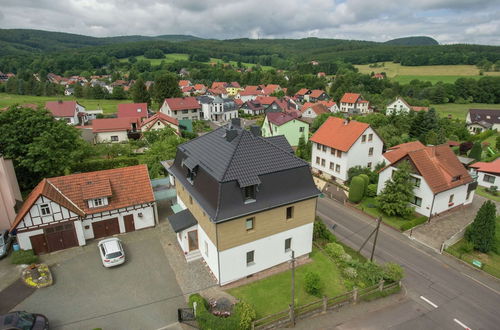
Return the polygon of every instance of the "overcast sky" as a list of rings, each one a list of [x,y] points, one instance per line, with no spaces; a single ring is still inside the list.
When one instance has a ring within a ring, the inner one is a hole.
[[[301,38],[311,36],[315,37],[383,41],[399,37],[421,35],[431,36],[441,43],[467,43],[500,45],[500,0],[267,0],[165,0],[161,1],[147,0],[0,0],[0,28],[26,28],[75,33],[93,36],[188,34],[206,38],[226,39],[247,37],[252,38]]]

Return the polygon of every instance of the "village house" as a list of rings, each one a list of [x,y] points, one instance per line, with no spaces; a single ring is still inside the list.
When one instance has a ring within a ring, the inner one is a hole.
[[[251,100],[255,100],[259,95],[263,95],[262,92],[262,88],[259,86],[246,86],[244,90],[243,91],[239,91],[236,97],[240,99],[244,102]]]
[[[468,130],[473,134],[477,134],[489,129],[500,131],[500,109],[469,109],[469,112],[467,113],[466,122]]]
[[[165,99],[160,109],[160,111],[171,117],[172,117],[178,120],[185,120],[189,119],[193,120],[197,120],[201,117],[200,113],[201,107],[199,103],[195,97],[183,97],[181,98],[169,98]]]
[[[229,97],[233,97],[237,95],[241,90],[243,90],[238,82],[232,82],[228,84],[225,87],[227,94]]]
[[[142,122],[140,126],[141,132],[145,132],[155,130],[160,130],[166,127],[170,127],[179,135],[181,134],[178,120],[163,113],[159,111],[155,114]]]
[[[294,96],[299,102],[302,102],[307,101],[306,96],[310,94],[311,92],[312,91],[306,88],[303,88],[298,91],[297,92]]]
[[[48,111],[49,110],[55,119],[62,120],[66,121],[69,125],[85,125],[88,121],[87,115],[84,107],[75,101],[64,101],[61,100],[57,101],[50,101],[46,102],[45,107]]]
[[[154,195],[146,165],[135,166],[43,179],[28,196],[19,211],[11,228],[17,232],[17,239],[21,249],[25,250],[33,249],[36,254],[51,252],[77,246],[85,246],[88,239],[96,239],[154,226],[157,222],[157,213]]]
[[[194,85],[195,93],[195,94],[200,95],[205,94],[207,90],[206,86],[203,84],[196,84]]]
[[[478,185],[486,188],[490,188],[494,186],[498,188],[500,187],[500,158],[498,158],[491,162],[477,162],[469,166],[473,173],[473,174],[477,175],[477,179]]]
[[[115,118],[95,119],[92,123],[92,131],[94,134],[94,143],[116,143],[125,142],[131,139],[138,139],[141,135],[140,128],[141,122],[139,118],[129,117],[124,117],[120,118]]]
[[[301,115],[300,111],[297,108],[297,106],[295,102],[288,97],[284,97],[286,98],[276,99],[266,107],[265,105],[264,113],[277,112],[282,112],[290,114],[293,113],[294,116],[300,117]]]
[[[234,118],[238,118],[238,107],[232,99],[224,99],[217,96],[211,96],[205,95],[197,98],[197,99],[201,106],[200,117],[201,119],[219,122],[228,121]]]
[[[266,107],[256,100],[250,100],[245,102],[240,106],[240,110],[242,110],[244,114],[255,116],[257,115],[264,114],[264,111]]]
[[[284,112],[268,112],[262,126],[262,137],[269,137],[283,135],[292,147],[297,147],[301,136],[307,141],[309,136],[309,124],[299,119],[297,115],[292,113],[289,114]]]
[[[475,189],[477,185],[465,168],[460,162],[449,146],[445,144],[436,146],[425,146],[418,141],[407,143],[392,147],[383,155],[388,165],[379,172],[377,194],[381,193],[387,181],[391,179],[393,172],[398,170],[398,166],[401,162],[406,161],[410,162],[414,196],[411,203],[417,213],[427,216],[433,216],[460,206],[470,204],[473,199]]]
[[[361,95],[356,93],[345,93],[340,101],[340,112],[346,113],[350,115],[362,114],[366,114],[371,112],[369,106],[369,102],[363,99]]]
[[[147,118],[148,118],[149,114],[148,113],[148,107],[147,103],[126,103],[122,104],[118,104],[118,108],[117,115],[118,118],[138,118],[139,120],[143,120]]]
[[[329,112],[328,108],[324,105],[320,103],[315,103],[313,104],[312,104],[306,108],[303,107],[302,111],[301,109],[302,116],[303,118],[314,119],[318,116],[325,113],[329,113]]]
[[[411,111],[409,110],[418,112],[419,111],[428,111],[429,107],[424,107],[412,106],[407,103],[402,97],[397,97],[395,101],[392,102],[387,106],[386,111],[386,115],[399,114],[406,113],[406,114],[410,112]]]
[[[305,100],[309,102],[315,102],[327,100],[329,97],[324,90],[311,90],[310,93],[305,95]]]
[[[188,80],[179,80],[178,84],[180,89],[183,89],[181,88],[192,86],[192,83]]]
[[[13,224],[17,214],[17,209],[22,203],[22,198],[14,168],[12,160],[6,159],[0,155],[0,230],[10,229]]]
[[[278,93],[278,92],[282,91],[282,89],[280,85],[276,84],[268,84],[262,89],[262,93],[265,95],[270,95],[274,93]]]
[[[308,163],[294,156],[290,147],[283,136],[264,138],[260,135],[260,128],[253,126],[250,131],[241,128],[239,119],[233,119],[232,124],[222,127],[179,146],[173,165],[168,169],[177,192],[177,202],[184,210],[168,217],[187,260],[202,257],[219,285],[224,285],[289,261],[293,250],[296,258],[307,258],[312,249],[312,237],[318,191],[313,182]]]
[[[312,142],[312,159],[311,163],[313,171],[320,174],[341,182],[345,182],[348,178],[348,170],[352,167],[359,166],[373,169],[378,163],[382,162],[383,142],[376,132],[368,124],[351,120],[334,117],[329,117],[325,122],[314,134],[310,139]]]

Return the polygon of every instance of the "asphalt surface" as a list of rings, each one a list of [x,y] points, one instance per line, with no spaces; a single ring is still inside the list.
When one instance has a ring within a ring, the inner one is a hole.
[[[6,314],[13,308],[34,292],[37,289],[25,285],[21,279],[19,279],[13,283],[0,292],[0,314]]]
[[[374,260],[380,263],[393,262],[401,264],[405,270],[404,286],[407,291],[407,299],[394,306],[387,307],[375,313],[360,316],[349,322],[341,324],[331,324],[338,329],[494,329],[500,329],[500,281],[473,269],[450,257],[438,254],[430,249],[415,242],[391,228],[381,225]],[[330,228],[335,224],[334,232],[340,241],[356,249],[360,246],[376,225],[374,220],[356,211],[328,198],[318,200],[317,213]],[[370,255],[373,238],[366,244],[362,252],[366,256]]]

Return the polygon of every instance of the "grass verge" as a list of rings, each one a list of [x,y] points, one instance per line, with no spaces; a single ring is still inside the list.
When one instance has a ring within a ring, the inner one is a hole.
[[[496,196],[488,192],[487,192],[485,187],[478,186],[476,190],[476,193],[479,195],[484,197],[495,201],[500,202],[500,196]]]

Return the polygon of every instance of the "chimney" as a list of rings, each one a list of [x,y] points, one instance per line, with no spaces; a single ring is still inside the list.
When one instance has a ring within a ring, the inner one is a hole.
[[[231,121],[231,128],[233,128],[237,129],[241,128],[241,122],[240,118],[232,118]]]
[[[261,136],[261,129],[260,127],[256,125],[252,125],[250,128],[250,132],[251,132],[253,136],[258,137],[256,136]]]

